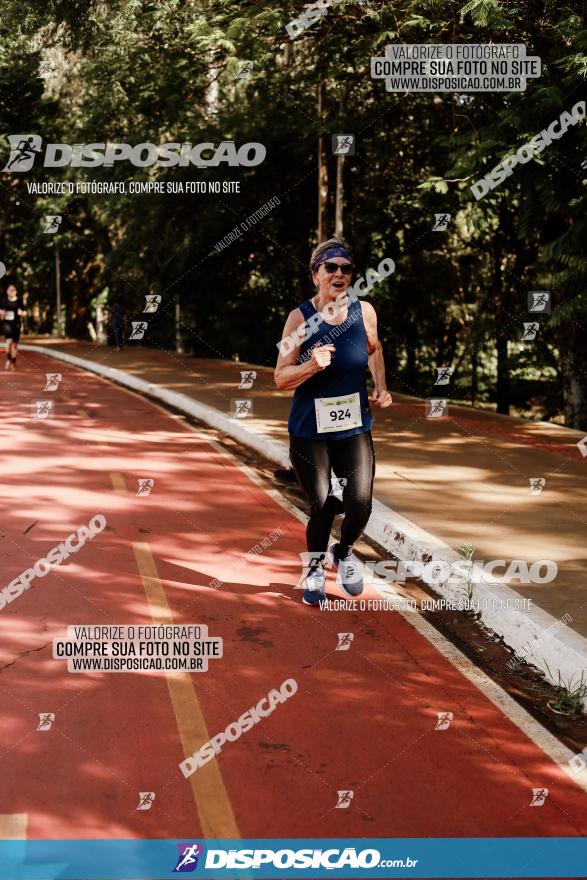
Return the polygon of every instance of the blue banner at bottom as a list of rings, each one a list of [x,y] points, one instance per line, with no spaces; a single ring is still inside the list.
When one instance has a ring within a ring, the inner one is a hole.
[[[283,839],[73,840],[48,840],[0,841],[0,877],[4,880],[105,880],[159,880],[185,875],[233,880],[237,878],[304,879],[324,878],[422,878],[587,878],[587,837],[547,838],[461,838]]]

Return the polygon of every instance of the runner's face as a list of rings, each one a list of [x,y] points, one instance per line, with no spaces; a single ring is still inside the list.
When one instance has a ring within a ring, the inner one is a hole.
[[[334,299],[348,288],[351,282],[352,275],[344,275],[341,270],[337,269],[334,273],[329,273],[323,263],[314,274],[313,277],[318,289],[319,293],[329,299]],[[350,261],[344,257],[333,257],[326,262],[340,265],[349,264]]]
[[[17,290],[15,286],[13,285],[9,285],[7,289],[7,295],[9,299],[16,299],[17,297]]]

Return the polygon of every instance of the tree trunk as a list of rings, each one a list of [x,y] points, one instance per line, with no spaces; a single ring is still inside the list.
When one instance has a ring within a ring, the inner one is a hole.
[[[496,389],[497,407],[497,413],[509,415],[510,407],[510,387],[507,326],[508,319],[503,310],[503,281],[501,269],[501,261],[502,253],[499,244],[495,241],[493,256],[493,289],[495,293],[495,318],[497,365],[497,385]]]
[[[325,136],[321,133],[318,138],[318,203],[317,236],[318,242],[323,242],[326,238],[327,211],[328,193],[328,167],[325,154]],[[317,97],[317,108],[319,124],[321,128],[324,109],[325,86],[323,81],[318,82]]]
[[[496,350],[497,348],[497,413],[508,415],[510,410],[509,395],[510,390],[509,373],[508,341],[503,331],[499,330],[498,332]]]
[[[475,407],[478,391],[478,352],[479,352],[477,336],[474,334],[473,341],[473,348],[471,356],[471,405]]]
[[[564,409],[565,423],[567,427],[582,430],[587,430],[587,349],[584,336],[572,321],[565,325],[564,348],[561,346],[560,366],[563,379]]]
[[[410,322],[406,328],[406,342],[407,352],[406,375],[406,383],[408,387],[407,393],[415,393],[416,379],[416,342],[417,336],[414,324]]]
[[[335,212],[335,236],[342,239],[344,232],[343,214],[344,208],[344,163],[345,157],[343,153],[336,156],[337,164],[336,189]],[[344,129],[344,116],[346,101],[347,90],[346,86],[342,86],[340,91],[339,102],[339,126]]]
[[[336,157],[337,163],[336,192],[335,213],[335,237],[342,238],[344,233],[343,218],[344,185],[343,181],[344,155],[339,155]]]
[[[446,333],[444,357],[447,363],[443,364],[438,363],[438,366],[454,366],[456,352],[458,341],[458,324],[453,320],[450,324]]]

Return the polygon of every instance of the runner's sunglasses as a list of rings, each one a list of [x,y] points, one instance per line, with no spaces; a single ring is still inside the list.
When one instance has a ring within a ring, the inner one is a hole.
[[[347,275],[351,275],[354,269],[354,265],[351,263],[340,264],[332,262],[326,261],[321,264],[326,270],[330,274],[334,274],[338,268],[341,270],[342,274]]]

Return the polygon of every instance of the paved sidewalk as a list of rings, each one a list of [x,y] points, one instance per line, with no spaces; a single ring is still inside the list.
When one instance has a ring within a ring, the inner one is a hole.
[[[377,457],[375,497],[454,549],[467,540],[475,546],[475,558],[482,560],[551,559],[558,564],[558,575],[551,584],[524,585],[512,580],[511,588],[558,619],[571,614],[570,628],[587,637],[586,553],[587,485],[585,478],[587,463],[575,445],[583,436],[582,432],[454,405],[447,420],[426,419],[423,399],[396,393],[391,409],[375,411],[374,435]],[[112,367],[189,396],[229,416],[232,399],[248,398],[253,400],[253,415],[239,424],[263,436],[286,442],[290,394],[274,388],[272,369],[224,361],[195,359],[156,349],[130,347],[122,352],[90,344],[46,339],[28,340]],[[258,373],[251,391],[239,391],[240,371],[250,367]],[[547,481],[541,495],[529,495],[530,478],[542,477]]]

